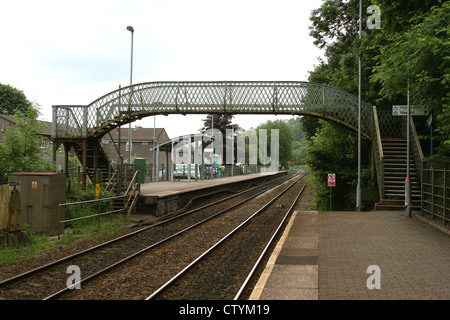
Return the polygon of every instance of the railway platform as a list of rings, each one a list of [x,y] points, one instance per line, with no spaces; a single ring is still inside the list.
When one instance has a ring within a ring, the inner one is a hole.
[[[172,182],[168,181],[153,182],[145,184],[141,184],[140,191],[140,198],[138,202],[138,211],[141,211],[159,216],[178,210],[195,197],[209,195],[229,189],[237,189],[245,187],[252,183],[257,183],[286,174],[286,171],[273,171],[269,172],[253,173],[243,175],[239,175],[214,179],[200,180],[194,180],[188,181],[184,179]]]
[[[426,222],[416,211],[411,218],[406,218],[403,211],[338,212],[296,211],[292,216],[249,299],[254,300],[436,300],[450,300],[450,236],[447,230],[440,230]]]

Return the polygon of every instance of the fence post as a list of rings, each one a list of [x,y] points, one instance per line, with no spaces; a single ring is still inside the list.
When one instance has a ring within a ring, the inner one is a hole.
[[[424,190],[423,192],[424,186],[424,169],[422,165],[421,172],[421,212],[423,215],[423,210],[424,204],[423,206],[424,200]]]
[[[98,203],[98,232],[100,229],[100,210],[101,212],[100,208],[101,210],[100,204],[100,200]]]
[[[444,181],[443,198],[443,220],[444,226],[446,223],[446,187],[447,189],[446,182],[446,168],[444,168]]]
[[[61,217],[61,206],[58,206],[58,215],[59,219],[58,234],[58,240],[60,240],[61,234],[61,224],[62,226]]]
[[[434,168],[431,168],[431,188],[432,198],[431,215],[431,219],[434,219]]]

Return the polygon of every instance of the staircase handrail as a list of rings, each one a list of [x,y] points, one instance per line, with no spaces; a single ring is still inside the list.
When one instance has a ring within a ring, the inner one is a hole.
[[[373,106],[373,112],[375,129],[376,137],[377,138],[372,140],[377,144],[373,143],[373,149],[375,156],[376,167],[378,184],[379,188],[379,193],[380,199],[384,199],[384,155],[382,145],[381,134],[378,119],[377,109],[376,106]]]
[[[112,191],[117,183],[114,179],[117,172],[117,170],[115,170],[108,182],[104,190],[103,191],[102,196],[107,192],[110,187],[111,187],[111,191]]]
[[[134,175],[124,195],[125,199],[124,210],[127,210],[127,216],[131,211],[134,207],[137,201],[138,196],[140,192],[140,187],[139,189],[140,184],[138,179],[140,171],[138,170],[137,170]],[[130,199],[134,200],[130,204]],[[136,189],[137,191],[137,197],[136,194]],[[132,191],[134,192],[129,192]],[[133,199],[132,198],[134,195]]]
[[[413,155],[416,167],[417,177],[418,177],[420,182],[421,178],[421,174],[423,165],[424,157],[423,153],[419,139],[412,115],[410,117],[410,122],[411,130],[413,137],[411,145],[413,153]]]
[[[374,120],[375,124],[377,143],[379,156],[382,160],[384,157],[382,146],[381,134],[379,126],[377,111],[376,106],[373,106]]]

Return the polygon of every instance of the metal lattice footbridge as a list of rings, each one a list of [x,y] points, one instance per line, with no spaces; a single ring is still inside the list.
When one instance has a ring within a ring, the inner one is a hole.
[[[73,146],[79,146],[80,156],[83,160],[84,173],[88,171],[86,157],[91,144],[98,157],[101,152],[98,141],[106,134],[115,128],[142,118],[153,115],[184,114],[278,114],[301,115],[318,117],[357,132],[358,128],[358,98],[337,88],[321,84],[306,82],[225,82],[152,82],[137,84],[113,91],[87,105],[62,105],[53,106],[53,117],[52,138],[57,146],[61,143]],[[376,109],[362,101],[361,106],[361,136],[365,139],[371,141],[378,165],[382,152]]]
[[[135,85],[116,90],[98,99],[86,106],[54,106],[53,113],[53,138],[65,138],[100,137],[116,127],[148,116],[162,114],[204,114],[217,113],[240,114],[281,114],[310,115],[320,117],[343,125],[355,131],[358,125],[358,101],[356,97],[336,88],[320,84],[305,82],[149,82]],[[372,108],[364,102],[362,116],[363,133],[369,140],[372,135],[371,128],[373,123]]]

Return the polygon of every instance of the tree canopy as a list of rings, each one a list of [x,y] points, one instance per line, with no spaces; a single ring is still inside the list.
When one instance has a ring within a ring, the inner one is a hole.
[[[28,101],[23,91],[17,89],[9,85],[3,84],[0,83],[0,114],[14,115],[17,111],[21,111],[23,113],[30,111],[33,107],[32,102]]]
[[[282,120],[270,121],[271,120],[259,125],[256,129],[259,138],[259,132],[262,128],[267,130],[267,140],[268,150],[270,150],[271,136],[271,130],[278,130],[279,138],[279,164],[286,168],[290,167],[290,163],[292,160],[292,150],[294,138],[294,133],[290,125],[285,121]]]
[[[45,154],[46,150],[41,148],[44,137],[38,133],[42,132],[44,124],[37,120],[38,114],[38,109],[32,108],[25,114],[18,110],[13,117],[15,125],[7,128],[0,142],[0,173],[0,182],[7,181],[9,173],[16,172],[31,172],[54,171],[56,167],[52,161],[44,161],[52,158],[49,154]]]

